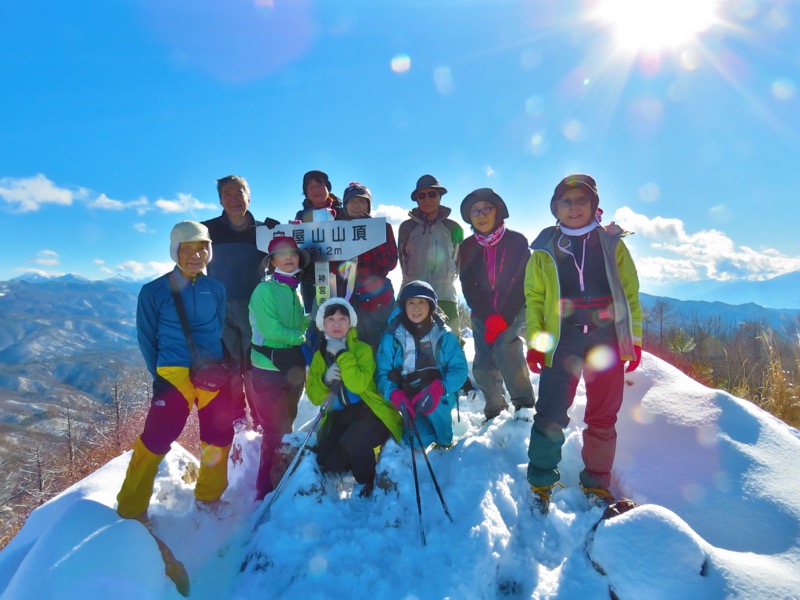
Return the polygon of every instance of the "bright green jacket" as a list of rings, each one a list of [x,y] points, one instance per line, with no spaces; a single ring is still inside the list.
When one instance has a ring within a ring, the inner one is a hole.
[[[530,246],[533,252],[527,264],[524,285],[526,304],[526,322],[528,346],[545,352],[545,365],[551,368],[553,356],[559,342],[562,322],[559,312],[561,297],[557,263],[555,259],[555,246],[561,231],[559,227],[553,226],[543,230]],[[635,358],[634,346],[642,344],[642,312],[639,297],[639,284],[637,272],[632,257],[621,239],[625,234],[619,226],[613,224],[606,227],[599,226],[594,230],[599,234],[606,272],[611,290],[615,316],[615,326],[619,349],[620,360],[629,361]]]
[[[359,396],[373,412],[386,426],[397,441],[401,438],[403,429],[401,416],[394,406],[379,394],[374,378],[376,366],[371,347],[367,344],[358,340],[356,329],[351,328],[346,338],[347,351],[340,353],[335,361],[339,364],[344,386],[351,392]],[[323,379],[328,367],[321,352],[317,350],[313,357],[306,383],[306,392],[311,402],[316,405],[322,405],[330,393],[330,388],[324,383]]]
[[[252,344],[274,348],[287,348],[301,345],[305,340],[305,333],[309,324],[309,317],[304,312],[299,291],[275,280],[268,275],[256,287],[251,297],[249,305],[249,316],[252,333]],[[251,361],[254,367],[270,370],[279,370],[264,354],[251,349]]]

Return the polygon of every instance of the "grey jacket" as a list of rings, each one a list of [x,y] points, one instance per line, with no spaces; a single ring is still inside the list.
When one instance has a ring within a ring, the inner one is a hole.
[[[439,300],[456,301],[457,297],[454,283],[459,271],[458,254],[459,246],[464,237],[463,230],[459,224],[448,218],[451,212],[450,208],[440,206],[438,215],[434,221],[428,222],[417,207],[409,212],[409,219],[401,224],[398,233],[398,254],[403,277],[402,286],[413,280],[423,280],[430,284],[437,293]]]

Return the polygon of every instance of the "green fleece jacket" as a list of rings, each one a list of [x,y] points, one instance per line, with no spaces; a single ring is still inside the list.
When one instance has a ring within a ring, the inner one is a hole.
[[[267,346],[273,348],[287,348],[301,345],[305,340],[305,333],[310,321],[308,315],[304,313],[302,301],[298,290],[267,276],[255,289],[249,302],[249,317],[252,330],[252,344],[260,346]],[[258,368],[270,370],[278,370],[271,360],[253,348],[251,355],[252,365]]]
[[[551,368],[553,356],[560,338],[562,320],[559,313],[561,296],[555,249],[556,242],[561,230],[555,226],[544,229],[530,246],[533,252],[527,264],[524,285],[526,304],[526,321],[528,345],[545,353],[545,365]],[[618,340],[620,360],[627,361],[635,359],[634,345],[642,346],[642,311],[639,298],[639,282],[634,262],[627,248],[620,238],[625,234],[619,226],[612,224],[607,227],[598,226],[595,231],[599,234],[606,272],[611,289],[615,315],[615,327]]]
[[[358,395],[386,426],[397,442],[401,439],[403,427],[401,415],[394,406],[379,394],[374,378],[376,365],[371,346],[358,340],[356,329],[351,328],[346,338],[347,351],[340,352],[336,360],[339,365],[344,386],[351,392]],[[316,405],[321,405],[329,395],[331,389],[322,381],[328,367],[321,352],[317,350],[313,357],[306,383],[306,392],[311,402]]]

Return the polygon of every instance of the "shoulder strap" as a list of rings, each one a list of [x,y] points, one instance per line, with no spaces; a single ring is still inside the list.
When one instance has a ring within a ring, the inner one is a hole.
[[[190,353],[195,361],[200,358],[200,353],[194,341],[189,325],[183,301],[179,291],[177,282],[174,277],[174,273],[168,273],[168,280],[178,315],[180,319]]]

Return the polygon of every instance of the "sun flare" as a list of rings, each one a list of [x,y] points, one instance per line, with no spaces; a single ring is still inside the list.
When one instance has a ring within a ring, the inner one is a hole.
[[[696,36],[711,27],[717,18],[719,0],[598,0],[595,17],[609,27],[616,42],[623,49],[630,52],[660,52],[677,49],[692,41]]]

